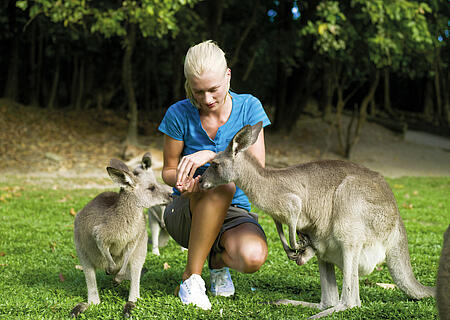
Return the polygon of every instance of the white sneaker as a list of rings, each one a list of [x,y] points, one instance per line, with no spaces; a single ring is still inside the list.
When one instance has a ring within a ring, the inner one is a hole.
[[[183,304],[192,304],[205,310],[211,310],[211,304],[206,294],[205,282],[200,275],[196,274],[192,274],[188,279],[181,283],[180,288],[178,294]]]
[[[235,291],[235,288],[231,278],[230,272],[228,267],[224,267],[220,269],[210,269],[211,292],[214,296],[222,296],[226,297],[234,295]]]

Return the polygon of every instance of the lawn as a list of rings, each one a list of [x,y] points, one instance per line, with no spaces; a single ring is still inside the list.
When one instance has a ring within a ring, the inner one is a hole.
[[[68,318],[69,312],[78,302],[86,301],[86,287],[83,273],[75,267],[79,264],[73,242],[73,213],[79,210],[101,190],[91,189],[68,190],[60,186],[49,188],[18,180],[8,184],[0,184],[0,319],[57,319]],[[213,306],[211,311],[199,310],[191,306],[184,306],[172,293],[179,282],[187,256],[172,239],[167,247],[161,249],[161,257],[148,254],[145,266],[148,270],[141,279],[141,297],[133,314],[134,319],[302,319],[317,313],[316,310],[301,307],[268,305],[264,302],[284,298],[316,302],[320,301],[320,284],[316,258],[301,268],[287,259],[279,241],[274,224],[268,215],[260,212],[260,222],[268,235],[269,253],[267,261],[257,273],[249,275],[232,272],[237,291],[234,298],[210,297]],[[395,194],[407,231],[412,264],[415,275],[423,285],[434,285],[441,251],[443,234],[450,221],[450,178],[402,178],[388,180]],[[435,299],[429,298],[414,302],[398,289],[385,290],[376,283],[393,283],[385,265],[381,265],[370,276],[360,278],[360,292],[362,307],[335,314],[329,319],[437,319]],[[79,318],[100,319],[122,319],[121,312],[128,296],[128,281],[116,286],[103,271],[97,271],[97,280],[102,302],[99,306],[92,306]],[[205,265],[203,277],[209,284],[209,274]],[[341,286],[341,272],[337,271],[338,285]]]

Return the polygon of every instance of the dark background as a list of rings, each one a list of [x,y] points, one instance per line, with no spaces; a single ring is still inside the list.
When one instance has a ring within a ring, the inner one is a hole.
[[[123,140],[130,144],[136,144],[140,135],[151,134],[148,128],[155,128],[169,105],[184,97],[183,57],[190,45],[212,38],[223,48],[232,69],[232,91],[251,93],[261,100],[273,124],[269,130],[291,132],[302,115],[321,117],[339,136],[341,153],[348,157],[357,142],[366,121],[375,121],[397,131],[413,128],[449,136],[449,25],[450,7],[447,1],[380,1],[375,3],[363,1],[213,0],[202,1],[37,1],[3,1],[0,8],[0,94],[7,99],[36,110],[106,114],[113,113],[128,121],[128,129]],[[344,124],[341,119],[345,115],[355,120]]]

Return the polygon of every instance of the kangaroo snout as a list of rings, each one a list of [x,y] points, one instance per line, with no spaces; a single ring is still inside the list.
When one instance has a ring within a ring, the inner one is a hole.
[[[207,181],[202,177],[199,180],[199,184],[200,188],[205,190],[212,189],[214,187],[212,183]]]

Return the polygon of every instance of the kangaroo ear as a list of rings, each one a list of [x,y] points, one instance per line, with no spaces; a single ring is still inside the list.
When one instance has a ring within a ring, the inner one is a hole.
[[[128,172],[130,171],[128,167],[125,163],[120,160],[116,159],[112,159],[110,160],[110,164],[109,166],[118,170],[120,170]]]
[[[142,161],[142,167],[146,170],[148,170],[150,167],[151,169],[152,161],[150,152],[146,152],[143,156]]]
[[[262,123],[261,121],[253,126],[247,125],[238,131],[230,142],[227,148],[227,152],[231,152],[232,156],[234,156],[238,153],[244,151],[256,142],[259,134],[262,128]]]
[[[106,167],[107,171],[112,181],[119,185],[121,187],[134,187],[136,186],[136,182],[134,178],[134,176],[131,172],[122,170],[114,167]]]

